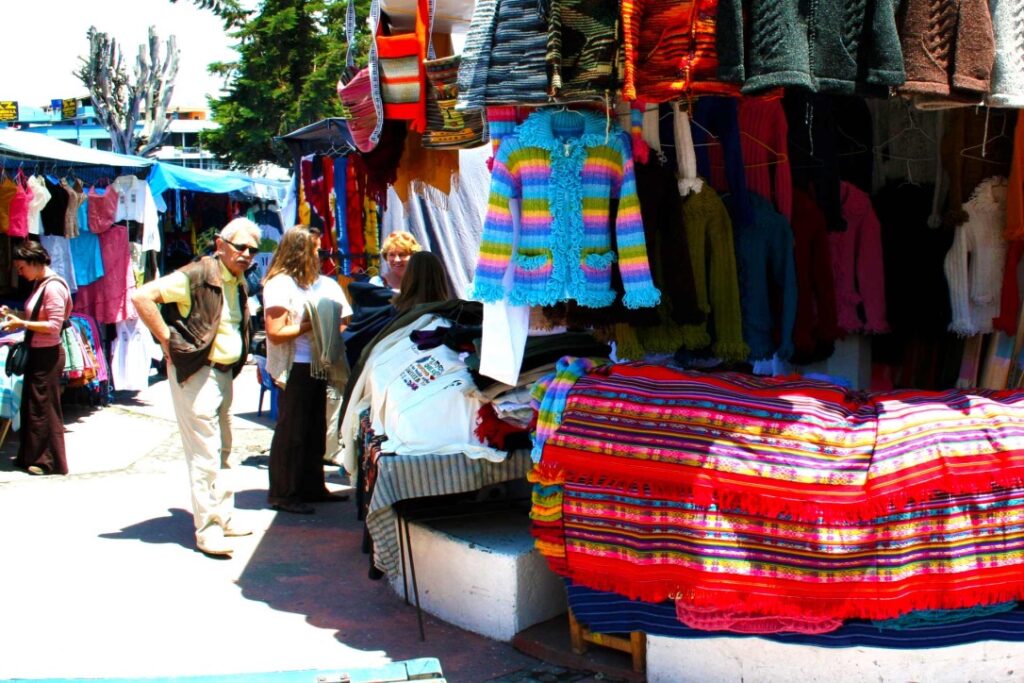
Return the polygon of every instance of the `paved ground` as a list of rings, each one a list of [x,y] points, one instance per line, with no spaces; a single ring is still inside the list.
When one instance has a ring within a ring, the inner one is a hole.
[[[270,422],[256,416],[258,385],[251,365],[235,383],[235,447],[242,456],[237,501],[241,521],[257,529],[255,535],[238,540],[234,559],[214,560],[194,551],[187,476],[165,381],[101,409],[69,409],[66,415],[70,476],[34,478],[11,467],[18,435],[10,435],[0,450],[0,672],[3,678],[177,676],[374,666],[417,657],[438,657],[449,681],[594,680],[586,673],[543,665],[510,647],[427,617],[425,642],[419,642],[415,613],[383,583],[367,579],[367,557],[360,552],[361,524],[355,521],[353,503],[319,505],[316,516],[293,516],[268,509],[265,499]],[[334,468],[328,468],[330,486],[338,491],[345,485]]]

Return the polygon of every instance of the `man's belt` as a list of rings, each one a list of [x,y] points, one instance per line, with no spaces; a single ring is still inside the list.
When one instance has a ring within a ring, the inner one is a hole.
[[[233,369],[233,364],[218,363],[207,360],[205,364],[213,368],[213,369],[225,372],[231,372]]]

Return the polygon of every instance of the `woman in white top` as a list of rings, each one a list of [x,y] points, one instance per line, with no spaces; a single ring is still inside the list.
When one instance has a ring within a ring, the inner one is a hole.
[[[329,494],[324,484],[323,465],[326,431],[326,381],[311,376],[311,324],[304,312],[305,302],[328,298],[342,304],[342,319],[338,321],[339,333],[343,322],[351,315],[351,308],[338,282],[319,274],[319,232],[304,226],[296,226],[284,234],[271,263],[264,281],[265,324],[268,344],[266,368],[276,383],[284,387],[279,403],[279,415],[271,445],[268,500],[274,509],[299,514],[309,514],[315,511],[309,503],[347,499]]]

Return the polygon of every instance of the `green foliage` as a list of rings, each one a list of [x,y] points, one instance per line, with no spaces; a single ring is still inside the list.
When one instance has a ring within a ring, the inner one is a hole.
[[[228,83],[225,96],[210,101],[213,117],[220,127],[205,134],[203,143],[219,156],[239,166],[250,167],[267,161],[290,167],[291,160],[286,147],[274,138],[339,112],[336,84],[344,68],[346,43],[344,34],[345,0],[262,0],[260,8],[233,30],[239,56],[237,62],[210,64],[210,72],[225,77]],[[357,10],[363,34],[370,0],[357,0]],[[208,2],[224,5],[235,4],[238,0],[192,0],[197,4]]]
[[[225,28],[236,28],[242,26],[248,17],[250,13],[242,7],[238,0],[192,0],[193,4],[202,9],[209,10],[217,16],[224,22]],[[171,3],[177,3],[179,0],[170,0]]]

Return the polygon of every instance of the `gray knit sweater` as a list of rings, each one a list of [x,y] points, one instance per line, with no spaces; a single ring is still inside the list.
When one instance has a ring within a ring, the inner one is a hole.
[[[995,34],[995,61],[991,79],[990,94],[987,101],[989,105],[1003,107],[1024,107],[1024,0],[988,0]]]

